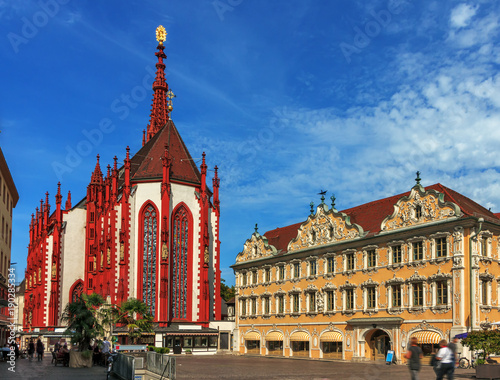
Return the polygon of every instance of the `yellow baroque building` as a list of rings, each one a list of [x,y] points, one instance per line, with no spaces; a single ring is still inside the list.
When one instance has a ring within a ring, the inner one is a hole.
[[[426,356],[435,350],[440,339],[448,340],[457,334],[486,327],[491,323],[500,320],[499,288],[500,284],[500,217],[468,198],[440,184],[424,188],[417,177],[417,183],[409,192],[369,203],[340,212],[336,210],[333,196],[331,207],[324,203],[324,197],[305,222],[271,230],[262,235],[258,233],[257,227],[232,266],[236,277],[236,308],[237,350],[243,354],[274,355],[289,357],[299,356],[319,359],[368,360],[385,359],[388,350],[393,350],[396,360],[401,361],[411,336],[416,336]]]

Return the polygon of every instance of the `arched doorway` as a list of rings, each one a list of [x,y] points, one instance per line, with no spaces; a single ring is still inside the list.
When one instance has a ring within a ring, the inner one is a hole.
[[[387,353],[391,348],[391,341],[389,335],[385,331],[378,329],[372,329],[366,336],[366,342],[368,346],[368,351],[367,353],[370,360],[380,360],[385,361]]]

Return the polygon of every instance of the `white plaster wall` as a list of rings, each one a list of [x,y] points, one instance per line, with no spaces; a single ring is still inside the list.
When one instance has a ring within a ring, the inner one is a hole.
[[[48,324],[49,310],[50,296],[52,284],[51,279],[51,273],[52,267],[51,267],[53,252],[53,236],[52,234],[46,238],[45,241],[44,249],[46,249],[46,254],[43,256],[46,258],[44,263],[45,271],[45,283],[44,304],[44,324]]]
[[[63,214],[63,221],[67,222],[62,235],[61,247],[61,284],[62,282],[60,311],[62,312],[69,301],[69,293],[72,286],[76,280],[80,279],[84,282],[85,258],[85,228],[86,210],[77,208],[72,210],[67,214]]]

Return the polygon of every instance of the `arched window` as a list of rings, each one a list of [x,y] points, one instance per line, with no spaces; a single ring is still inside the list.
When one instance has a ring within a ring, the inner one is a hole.
[[[71,303],[75,302],[80,299],[84,289],[83,281],[79,280],[73,285],[73,289],[71,291],[70,297],[70,301]]]
[[[157,247],[158,219],[156,210],[154,206],[149,203],[143,210],[142,226],[143,230],[143,236],[142,275],[142,299],[150,308],[151,315],[155,316],[156,282],[156,265]]]
[[[175,213],[173,220],[172,262],[172,317],[177,318],[184,319],[188,318],[187,312],[188,306],[188,263],[190,223],[189,215],[187,209],[182,205]]]

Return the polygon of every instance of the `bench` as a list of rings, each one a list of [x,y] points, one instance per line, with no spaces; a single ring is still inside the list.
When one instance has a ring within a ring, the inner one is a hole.
[[[62,363],[64,367],[66,365],[66,361],[64,357],[58,357],[56,352],[52,351],[52,357],[53,357],[52,361],[56,367],[58,363]]]

